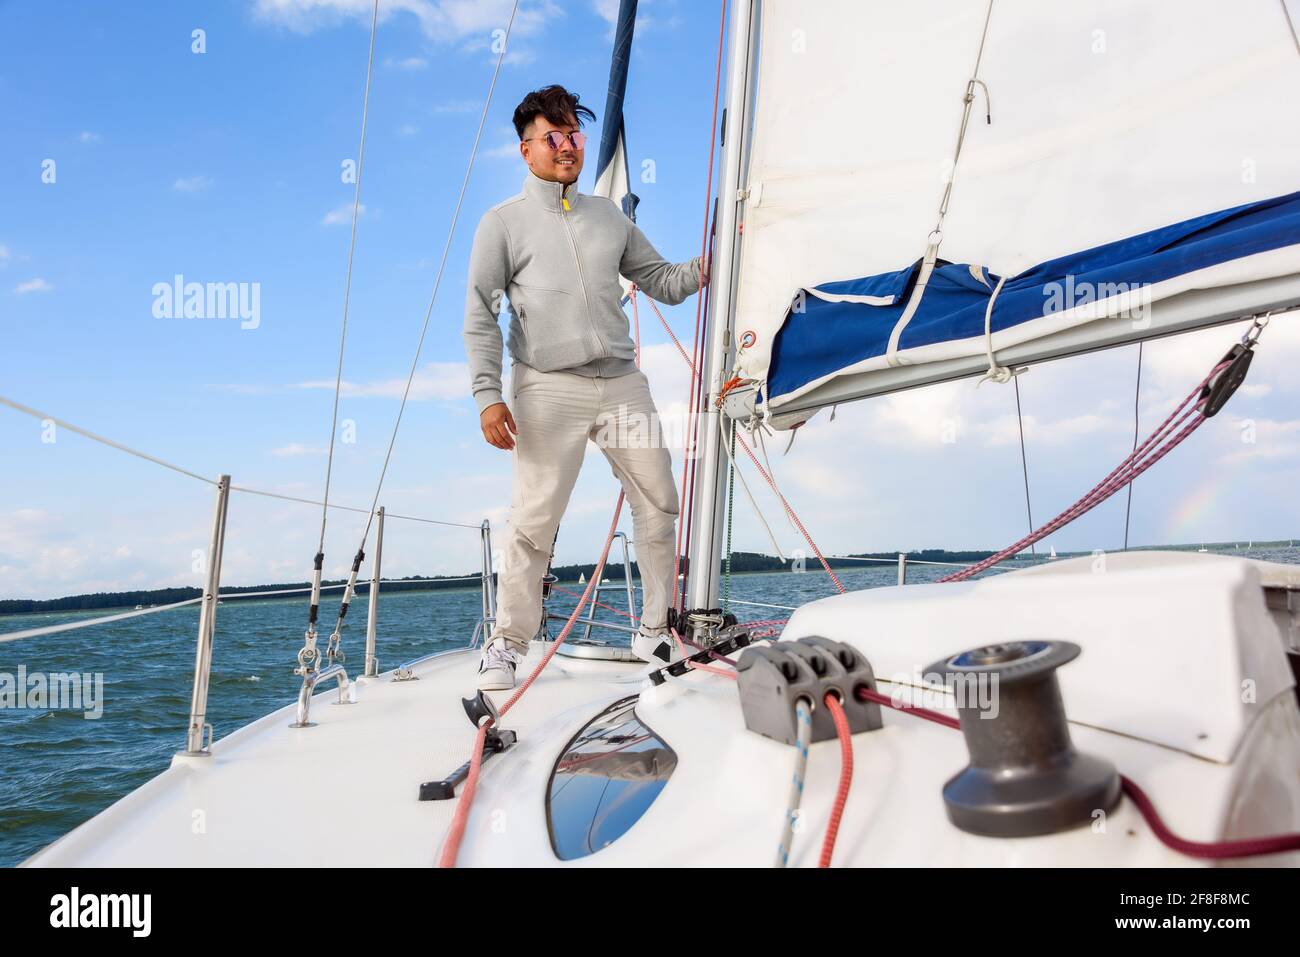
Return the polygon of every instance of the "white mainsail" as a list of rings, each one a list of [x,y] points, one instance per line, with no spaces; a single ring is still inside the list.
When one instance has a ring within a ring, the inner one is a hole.
[[[1043,261],[1224,209],[1300,190],[1300,124],[1293,120],[1300,93],[1300,48],[1282,0],[1153,0],[1050,4],[1026,0],[994,0],[985,36],[986,5],[963,0],[920,0],[906,4],[852,0],[765,0],[761,7],[760,46],[733,334],[739,351],[732,373],[762,384],[768,375],[774,341],[797,289],[900,269],[923,257],[952,167],[965,94],[978,60],[978,79],[938,255],[1009,277]],[[1244,293],[1178,313],[1179,329],[1300,301],[1300,245],[1290,245],[1201,270],[1165,294],[1227,289]],[[987,342],[980,336],[942,344],[882,371],[871,363],[848,364],[800,391],[799,412],[772,421],[779,427],[802,421],[826,403],[936,380],[930,362],[962,375],[980,371]],[[1019,362],[1172,332],[1173,311],[1167,305],[1149,329],[1075,330],[1068,345],[1036,354],[1021,343],[1061,329],[1009,330],[992,335],[993,349],[1020,348]],[[795,396],[772,396],[771,411],[777,412]],[[876,372],[888,387],[865,381]]]

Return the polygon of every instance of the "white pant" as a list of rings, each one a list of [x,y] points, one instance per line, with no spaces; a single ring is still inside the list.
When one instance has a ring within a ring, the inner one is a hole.
[[[614,378],[591,378],[568,372],[541,372],[519,361],[513,365],[511,410],[517,427],[511,514],[499,571],[498,608],[494,637],[504,638],[514,650],[523,653],[542,624],[541,589],[555,535],[581,468],[588,439],[600,447],[624,489],[633,514],[635,554],[642,583],[641,621],[648,627],[664,627],[673,592],[675,525],[680,506],[668,452],[645,374],[639,371]]]

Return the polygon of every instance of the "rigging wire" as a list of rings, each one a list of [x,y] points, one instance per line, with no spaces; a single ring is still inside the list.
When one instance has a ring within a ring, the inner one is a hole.
[[[108,438],[42,411],[30,407],[4,396],[0,396],[0,403],[28,416],[47,422],[106,446],[160,466],[209,485],[216,486],[216,481],[198,473]],[[232,484],[231,491],[315,506],[325,505],[324,501],[305,498]],[[388,518],[454,527],[481,530],[481,525],[456,522],[391,513],[386,513]],[[364,513],[368,510],[359,507],[332,503],[325,506],[332,509]]]
[[[726,522],[724,583],[721,607],[725,613],[730,611],[730,599],[733,551],[732,547],[734,510],[734,495],[736,472],[736,465],[734,457],[737,423],[732,419],[727,448],[728,460],[728,485],[726,501]]]
[[[1102,480],[1071,506],[1043,526],[999,552],[964,570],[941,578],[940,582],[962,581],[1017,553],[1025,547],[1086,513],[1113,495],[1161,459],[1194,432],[1207,420],[1206,409],[1211,397],[1209,387],[1234,361],[1234,353],[1230,353],[1219,361],[1204,379],[1183,399],[1154,432]],[[1247,350],[1252,349],[1272,313],[1256,318],[1254,325],[1242,339],[1242,347]]]
[[[1282,7],[1284,16],[1286,20],[1296,47],[1297,53],[1300,54],[1300,33],[1297,33],[1296,27],[1286,0],[1280,0]]]
[[[364,547],[376,511],[402,419],[408,400],[453,240],[481,140],[519,6],[519,0],[515,0],[505,30],[471,150],[470,156],[441,256],[432,291],[392,432],[372,503],[368,520],[361,540]]]
[[[125,445],[5,397],[0,395],[0,403],[29,416],[51,423],[99,443],[161,466],[170,470],[213,486],[219,484],[214,480],[164,460]]]
[[[89,619],[82,619],[71,622],[16,631],[0,633],[0,643],[91,627],[176,609],[199,603],[204,600],[204,596],[200,596],[182,601]],[[306,593],[311,591],[310,586],[299,588],[263,590],[249,592],[220,593],[216,596],[220,601],[267,597]],[[459,581],[481,581],[482,573],[474,575],[431,579],[382,579],[380,584],[437,584]],[[342,583],[321,586],[323,591],[346,587]]]
[[[721,90],[721,75],[725,52],[727,1],[721,0],[720,17],[712,111],[705,207],[702,226],[700,282],[697,292],[695,334],[691,366],[692,378],[687,417],[687,444],[684,460],[680,500],[688,525],[693,507],[695,473],[693,457],[697,427],[697,399],[702,389],[703,372],[702,367],[703,344],[702,325],[706,298],[703,293],[706,271],[711,271],[710,254],[710,212],[714,207],[714,168],[716,147],[719,139],[718,118],[718,106]],[[674,589],[679,611],[685,607],[685,581],[680,571],[683,545],[689,545],[689,539],[684,536],[683,521],[679,517],[674,558]],[[681,590],[677,590],[679,581]]]
[[[332,410],[332,419],[321,515],[321,523],[318,547],[313,559],[312,590],[309,606],[309,620],[304,636],[304,644],[297,657],[299,665],[295,672],[306,676],[315,670],[319,656],[316,649],[317,629],[320,601],[320,591],[324,560],[324,545],[328,520],[332,467],[336,440],[342,375],[350,302],[350,296],[360,203],[360,195],[368,114],[368,105],[372,81],[379,0],[375,0],[369,46],[353,207],[338,358]],[[337,639],[337,628],[329,646],[331,660],[335,659]],[[362,557],[359,552],[353,567],[354,579]],[[345,590],[343,607],[346,609],[348,590]]]
[[[1030,489],[1027,471],[1027,462],[1019,386],[1019,376],[1012,376],[1014,386],[1023,477],[1028,525],[1031,534],[1034,528],[1030,496]],[[1036,546],[1031,542],[1031,554],[1036,555]]]
[[[450,224],[419,336],[370,507],[350,573],[349,587],[345,591],[339,607],[336,623],[327,646],[329,661],[341,660],[341,630],[350,606],[353,591],[364,557],[364,552],[373,523],[418,365],[472,173],[519,5],[519,0],[515,0],[504,33]],[[314,655],[314,635],[309,634],[304,652]],[[313,610],[311,631],[315,628],[315,615]]]
[[[1136,452],[1139,432],[1139,407],[1140,389],[1143,355],[1143,341],[1138,342],[1138,354],[1134,398],[1134,428],[1133,451]],[[1123,550],[1127,552],[1129,545],[1129,537],[1133,484],[1131,480],[1127,486],[1127,496]]]
[[[979,71],[984,53],[994,4],[994,0],[989,0],[974,67],[964,97],[964,108],[953,157],[951,169],[940,204],[938,219],[931,235],[936,237],[935,243],[936,249],[942,238],[942,228],[948,209],[956,178],[957,168],[963,148],[974,98],[974,87],[978,84],[985,89],[987,111],[986,118],[991,124],[991,105],[988,101],[987,87],[979,79]]]
[[[323,552],[328,514],[328,505],[337,427],[342,375],[350,302],[350,297],[360,204],[360,198],[368,113],[368,105],[372,81],[373,65],[379,6],[379,0],[375,0],[373,11],[363,103],[360,136],[346,274],[341,330],[333,402],[332,421],[328,451],[318,552]]]

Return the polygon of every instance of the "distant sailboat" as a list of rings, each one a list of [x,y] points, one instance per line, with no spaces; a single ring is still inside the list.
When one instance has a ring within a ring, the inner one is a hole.
[[[584,584],[586,581],[585,577],[585,573],[580,573],[580,578],[579,576],[578,584]]]
[[[1054,546],[1050,548],[1049,560],[1053,560],[1057,559],[1057,554],[1055,550]]]

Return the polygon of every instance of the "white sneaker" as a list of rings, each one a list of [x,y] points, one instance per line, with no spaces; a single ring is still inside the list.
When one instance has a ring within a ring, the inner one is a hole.
[[[646,662],[659,665],[667,665],[681,656],[675,641],[666,628],[651,629],[642,626],[632,638],[631,647],[634,655]]]
[[[484,649],[479,670],[478,689],[485,691],[508,690],[514,688],[516,667],[520,660],[520,656],[510,648],[504,639],[495,639]]]

